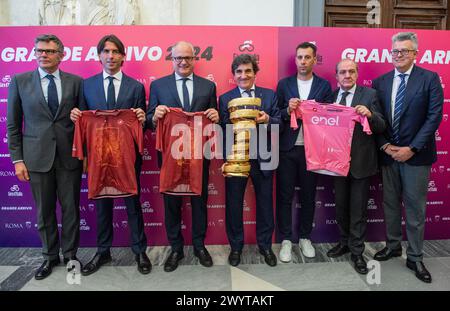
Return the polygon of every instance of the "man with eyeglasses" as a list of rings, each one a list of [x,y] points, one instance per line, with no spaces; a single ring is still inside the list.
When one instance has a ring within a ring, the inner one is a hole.
[[[277,184],[276,206],[277,224],[282,245],[280,252],[280,261],[289,262],[293,259],[291,254],[293,237],[292,226],[292,203],[296,184],[300,186],[299,196],[301,207],[299,214],[299,246],[304,256],[308,258],[315,258],[315,250],[311,242],[310,235],[312,231],[314,218],[317,174],[306,170],[306,163],[303,130],[301,125],[295,130],[290,127],[290,115],[300,104],[302,100],[315,100],[323,103],[332,101],[332,90],[328,81],[315,74],[313,70],[317,62],[317,48],[312,42],[303,42],[296,47],[295,62],[297,69],[296,74],[280,80],[277,87],[278,103],[282,123],[280,137],[280,162],[277,172],[276,180]]]
[[[217,109],[216,87],[213,82],[194,74],[195,57],[193,44],[181,40],[171,48],[173,73],[153,81],[150,87],[150,93],[149,108],[147,114],[147,127],[155,131],[158,122],[170,111],[169,107],[180,108],[187,112],[203,112],[206,117],[215,123],[219,123],[219,115]],[[192,213],[192,239],[194,250],[194,254],[202,265],[210,268],[213,264],[212,258],[204,245],[207,226],[207,208],[208,190],[209,160],[203,159],[202,190],[200,196],[190,196]],[[182,197],[164,193],[165,219],[166,232],[171,248],[171,252],[164,265],[164,271],[169,272],[176,270],[179,262],[184,256],[184,242],[181,230],[181,213]],[[161,153],[158,152],[158,160],[161,167]]]
[[[83,89],[84,101],[81,110],[102,110],[131,109],[136,115],[139,122],[144,126],[146,105],[145,98],[145,88],[141,83],[123,73],[122,68],[125,57],[125,48],[123,42],[116,36],[112,34],[102,37],[97,46],[97,52],[104,71],[85,80]],[[135,256],[138,271],[143,274],[147,274],[151,272],[152,265],[146,253],[147,245],[147,240],[144,230],[144,225],[142,209],[140,202],[140,175],[142,163],[142,158],[136,147],[135,172],[138,194],[123,198],[127,209],[128,219],[132,244],[131,248]],[[114,198],[102,198],[96,200],[97,230],[97,251],[93,258],[83,267],[82,274],[86,276],[95,272],[103,265],[112,260],[110,250],[113,239],[113,222]],[[74,108],[71,113],[71,118],[74,123],[81,115],[81,111]]]
[[[402,202],[405,207],[406,229],[408,244],[406,252],[407,257],[406,266],[415,272],[416,277],[425,283],[431,283],[432,279],[431,275],[423,263],[423,245],[428,183],[431,165],[437,160],[435,133],[442,119],[443,103],[443,91],[438,74],[420,67],[414,64],[418,51],[418,41],[416,33],[406,32],[399,32],[392,37],[392,62],[395,69],[374,80],[373,87],[377,90],[381,104],[382,112],[388,121],[386,131],[378,137],[378,144],[382,153],[381,158],[383,185],[383,203],[385,218],[387,239],[385,248],[375,254],[374,259],[382,261],[403,255],[401,243],[402,237]]]
[[[15,167],[15,173],[19,180],[30,184],[37,211],[37,226],[42,244],[42,251],[45,261],[35,272],[35,279],[42,280],[50,275],[53,267],[60,263],[59,250],[61,246],[65,264],[77,259],[76,255],[79,244],[79,202],[82,167],[82,162],[72,156],[72,146],[74,131],[74,126],[69,117],[71,109],[79,106],[82,100],[82,78],[77,76],[61,71],[59,65],[64,55],[64,46],[58,37],[46,33],[35,38],[35,54],[38,66],[37,70],[15,75],[9,85],[7,123],[9,152]],[[60,203],[62,214],[61,240],[58,231],[58,221],[56,215],[56,200]]]

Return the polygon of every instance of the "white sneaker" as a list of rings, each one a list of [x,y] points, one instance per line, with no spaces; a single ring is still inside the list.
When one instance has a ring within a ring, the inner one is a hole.
[[[282,242],[280,251],[279,256],[280,261],[284,262],[286,263],[291,261],[292,259],[291,251],[292,249],[292,245],[291,241],[287,240],[283,240]]]
[[[315,250],[310,240],[308,239],[300,239],[299,244],[299,246],[304,256],[308,258],[314,258],[315,256]]]

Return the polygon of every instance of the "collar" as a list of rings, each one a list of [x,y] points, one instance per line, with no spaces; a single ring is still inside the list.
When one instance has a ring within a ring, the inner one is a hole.
[[[187,77],[183,77],[179,75],[175,72],[174,71],[175,76],[175,80],[181,80],[185,78],[189,78],[188,79],[193,81],[193,73],[192,73],[188,76]]]
[[[45,72],[42,68],[38,67],[39,74],[41,79],[43,79],[50,73]],[[57,80],[61,80],[60,75],[60,70],[58,69],[52,73],[50,74],[53,75]]]
[[[256,87],[254,83],[251,88],[248,90],[252,90],[253,92],[254,93],[255,93],[255,89]],[[243,94],[246,90],[239,87],[238,88],[240,92],[240,94]]]
[[[118,70],[120,71],[113,75],[112,76],[119,81],[121,81],[123,77],[123,74],[121,70]],[[104,71],[103,72],[103,80],[106,80],[110,75]]]
[[[408,76],[410,76],[412,71],[414,67],[414,62],[413,65],[405,72],[404,73],[405,74]],[[398,77],[401,74],[403,74],[400,72],[395,68],[394,77]]]
[[[349,93],[354,95],[356,90],[357,84],[356,86],[356,82],[353,87],[347,91],[348,93],[349,91]],[[337,95],[342,95],[345,91],[346,93],[346,91],[341,88],[339,88],[339,94]]]

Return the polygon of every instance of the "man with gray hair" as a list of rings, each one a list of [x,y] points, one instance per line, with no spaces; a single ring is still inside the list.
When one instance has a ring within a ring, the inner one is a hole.
[[[15,75],[9,87],[7,123],[8,133],[8,146],[16,175],[20,181],[30,183],[37,211],[37,225],[42,243],[42,250],[45,261],[38,269],[34,277],[39,281],[50,275],[53,267],[60,263],[59,253],[60,243],[56,213],[56,200],[60,203],[62,211],[61,245],[65,263],[75,259],[79,243],[79,203],[82,167],[82,162],[72,156],[72,145],[74,133],[74,125],[69,117],[71,109],[79,106],[82,100],[82,77],[59,71],[59,65],[64,55],[64,48],[60,39],[53,35],[40,35],[35,40],[35,54],[38,66],[36,70]]]
[[[327,253],[328,257],[338,257],[350,252],[352,262],[356,271],[361,274],[368,274],[367,265],[363,257],[367,220],[367,205],[369,193],[370,178],[377,173],[378,166],[377,149],[375,135],[367,135],[360,124],[356,123],[354,129],[351,145],[351,156],[350,169],[347,176],[334,176],[336,217],[340,234],[340,242]],[[336,79],[340,87],[333,92],[333,101],[347,107],[354,107],[357,113],[368,118],[372,134],[381,134],[385,129],[385,122],[381,112],[380,104],[375,90],[367,87],[357,85],[358,73],[357,63],[349,59],[342,59],[336,66]]]
[[[416,277],[425,283],[431,283],[432,279],[430,274],[423,263],[423,245],[428,183],[431,165],[437,160],[435,133],[442,119],[443,103],[443,91],[438,74],[420,67],[414,64],[418,51],[418,43],[416,33],[402,32],[392,36],[392,62],[395,69],[381,76],[373,81],[373,87],[377,90],[380,100],[384,117],[388,120],[385,132],[378,137],[378,145],[382,154],[381,159],[383,183],[383,203],[387,234],[386,247],[374,255],[374,259],[382,261],[402,255],[401,239],[402,241],[401,212],[402,202],[405,207],[406,227],[408,246],[406,251],[407,257],[406,266],[415,272]]]

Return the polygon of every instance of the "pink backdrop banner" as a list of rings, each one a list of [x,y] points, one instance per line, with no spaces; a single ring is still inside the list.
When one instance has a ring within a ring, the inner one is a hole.
[[[125,43],[127,55],[122,71],[144,84],[148,99],[150,82],[172,72],[169,47],[178,40],[190,41],[195,45],[197,54],[196,73],[216,83],[218,95],[234,87],[231,71],[231,63],[234,56],[241,53],[254,54],[258,58],[261,70],[257,76],[257,85],[275,89],[278,80],[296,72],[294,61],[295,48],[299,42],[314,41],[318,47],[319,62],[314,71],[325,78],[335,87],[334,67],[337,61],[344,57],[354,58],[359,64],[360,74],[358,83],[369,86],[375,77],[392,69],[389,53],[391,36],[399,30],[391,29],[377,29],[273,27],[159,26],[61,26],[57,27],[0,27],[0,166],[0,246],[40,246],[36,225],[36,213],[29,186],[17,180],[8,154],[6,128],[7,88],[14,74],[35,69],[36,63],[33,55],[34,39],[39,34],[54,33],[64,42],[66,55],[60,69],[86,78],[102,71],[96,52],[96,44],[103,35],[114,33]],[[419,41],[418,65],[436,71],[440,75],[445,97],[444,119],[436,135],[438,147],[438,162],[432,167],[427,214],[426,239],[450,238],[449,182],[450,166],[448,155],[449,138],[448,107],[450,92],[444,85],[450,81],[450,44],[448,31],[435,31],[417,30]],[[141,179],[141,199],[147,236],[150,245],[166,245],[163,202],[159,190],[159,171],[156,164],[155,135],[147,130],[145,137],[144,162]],[[207,244],[228,244],[225,229],[225,212],[224,181],[219,168],[222,162],[214,160],[210,170]],[[320,178],[317,196],[315,223],[312,238],[316,242],[330,242],[338,239],[331,179],[325,176]],[[384,224],[381,200],[381,183],[377,176],[372,183],[369,203],[368,240],[384,240]],[[87,199],[86,179],[84,176],[80,203],[81,221],[81,246],[95,246],[96,227],[94,202]],[[125,206],[122,200],[116,200],[114,216],[114,246],[129,246],[129,232]],[[249,181],[244,204],[245,237],[246,243],[255,243],[255,204],[253,188]],[[190,205],[187,200],[183,210],[183,232],[187,245],[191,240],[191,214]],[[294,200],[293,226],[298,227],[297,214],[299,204]]]

